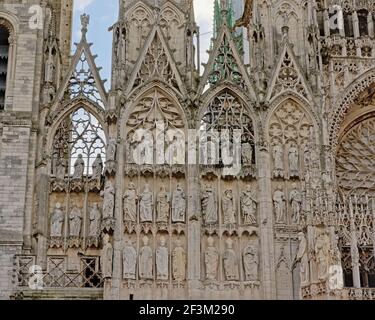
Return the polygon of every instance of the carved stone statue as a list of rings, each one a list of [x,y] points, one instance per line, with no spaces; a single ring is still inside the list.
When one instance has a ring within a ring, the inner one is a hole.
[[[309,281],[309,265],[308,250],[306,237],[304,233],[300,232],[298,236],[299,240],[299,246],[296,258],[296,262],[298,263],[299,261],[300,265],[300,277],[301,285],[303,286],[308,285]]]
[[[100,179],[103,171],[103,163],[102,158],[100,154],[98,154],[97,157],[94,162],[92,166],[92,171],[93,171],[92,175],[92,179],[96,179],[94,180]]]
[[[67,168],[66,160],[64,158],[60,158],[57,163],[56,170],[56,176],[57,180],[62,181],[64,181],[66,173],[66,166]]]
[[[51,229],[50,233],[51,237],[62,237],[62,230],[64,219],[64,214],[62,210],[61,209],[61,205],[60,203],[56,203],[55,206],[55,208],[52,214],[51,221]]]
[[[289,200],[291,204],[292,212],[292,222],[297,224],[300,222],[302,206],[302,196],[300,191],[298,190],[296,185],[294,183],[293,188],[293,189],[290,193]]]
[[[279,145],[275,145],[273,149],[274,169],[274,176],[277,177],[284,177],[284,151],[283,146]]]
[[[252,191],[250,185],[247,185],[246,190],[242,193],[241,200],[241,204],[242,214],[244,222],[244,224],[248,224],[252,225],[257,223],[257,217],[256,219],[257,211],[257,201],[256,201]]]
[[[50,49],[49,52],[47,60],[45,64],[45,82],[48,83],[54,83],[55,67],[55,65],[52,53],[52,49]]]
[[[328,235],[324,232],[323,232],[316,238],[315,249],[315,255],[317,264],[317,268],[318,278],[321,281],[327,280],[329,268],[330,246],[330,240]]]
[[[169,254],[168,249],[166,246],[166,241],[165,237],[162,236],[160,239],[160,246],[157,248],[156,253],[156,263],[157,279],[160,280],[168,280],[169,276]]]
[[[90,221],[89,232],[89,236],[94,237],[98,236],[99,234],[100,228],[100,224],[101,214],[97,203],[94,203],[94,204],[90,211]]]
[[[101,269],[103,278],[108,279],[108,278],[112,278],[113,264],[113,247],[109,240],[109,235],[105,234],[103,238],[103,248],[101,254]]]
[[[177,185],[177,187],[173,195],[172,204],[172,222],[176,223],[179,222],[183,223],[185,222],[186,208],[186,197],[185,193],[183,189],[180,185]]]
[[[239,279],[239,273],[238,260],[235,252],[233,249],[233,241],[229,238],[226,242],[226,249],[223,256],[223,261],[225,277],[227,281],[238,281]]]
[[[106,154],[107,162],[111,161],[115,161],[116,157],[117,144],[116,139],[110,139],[109,143],[107,147]]]
[[[172,268],[173,280],[176,281],[181,282],[185,280],[186,278],[186,253],[179,239],[177,239],[176,242],[176,246],[172,253]]]
[[[143,192],[140,197],[140,221],[143,222],[152,222],[153,220],[153,209],[154,199],[153,194],[150,190],[150,188],[149,184],[146,184]]]
[[[286,204],[285,195],[283,191],[281,186],[279,186],[275,192],[273,197],[274,207],[276,219],[276,223],[281,224],[286,224]]]
[[[166,188],[163,184],[160,189],[160,191],[157,196],[157,222],[165,222],[165,223],[169,222],[170,206],[170,196],[166,189]]]
[[[289,155],[288,153],[289,163],[289,173],[290,177],[299,177],[299,152],[297,148],[298,147],[292,146],[289,149]]]
[[[218,218],[217,201],[215,193],[212,187],[211,186],[207,186],[205,192],[203,193],[202,200],[202,210],[204,218],[206,224],[215,224],[218,222]]]
[[[223,192],[222,201],[222,208],[224,216],[224,224],[234,224],[236,223],[235,210],[233,198],[233,191],[231,190],[227,190]]]
[[[69,229],[70,233],[69,233],[71,237],[78,237],[80,236],[82,220],[82,213],[80,209],[76,206],[74,206],[69,215]]]
[[[243,145],[242,143],[242,148],[241,152],[242,156],[242,164],[246,166],[250,166],[252,163],[253,153],[253,149],[250,143],[244,143]]]
[[[216,247],[215,246],[214,239],[210,236],[207,241],[208,246],[205,253],[205,258],[206,278],[208,280],[217,280],[218,267],[219,259],[219,253]]]
[[[85,165],[85,163],[83,159],[83,155],[81,154],[79,154],[77,159],[74,164],[74,170],[73,179],[82,179],[83,177]]]
[[[105,185],[104,191],[101,192],[102,197],[104,198],[103,203],[103,219],[113,218],[114,216],[115,193],[115,189],[111,181],[112,180],[107,180],[106,184]]]
[[[153,279],[153,255],[151,247],[149,245],[149,240],[147,236],[146,236],[142,238],[143,242],[143,246],[140,250],[139,257],[139,275],[140,279],[144,279],[145,280],[149,279]]]
[[[126,279],[135,280],[136,278],[136,272],[137,254],[136,250],[133,245],[131,241],[126,241],[125,246],[123,252],[123,278]]]
[[[259,279],[259,257],[257,248],[255,244],[250,243],[244,248],[243,253],[243,261],[244,265],[245,277],[246,281],[258,281]]]
[[[128,187],[124,194],[123,203],[124,217],[124,221],[138,222],[137,221],[137,202],[138,198],[136,189],[134,183],[131,182]]]

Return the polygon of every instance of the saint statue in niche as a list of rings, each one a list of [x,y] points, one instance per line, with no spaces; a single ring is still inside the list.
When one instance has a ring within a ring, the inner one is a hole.
[[[150,190],[150,188],[149,184],[146,184],[143,192],[140,197],[140,221],[143,222],[152,222],[153,220],[153,211],[154,199],[153,194]]]

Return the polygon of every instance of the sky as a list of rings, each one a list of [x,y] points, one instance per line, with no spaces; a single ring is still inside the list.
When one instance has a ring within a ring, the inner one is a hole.
[[[80,15],[86,13],[90,15],[90,23],[87,37],[89,42],[94,43],[91,48],[94,55],[98,55],[96,61],[97,67],[102,67],[101,73],[102,79],[108,79],[106,86],[108,89],[110,82],[111,63],[112,43],[112,33],[107,30],[118,20],[118,0],[74,0],[74,7],[73,42],[79,42],[81,34],[80,29]],[[194,0],[195,4],[195,9],[196,21],[200,28],[201,38],[200,36],[201,46],[201,62],[207,62],[208,58],[207,53],[212,35],[213,11],[213,4],[214,0]],[[72,46],[72,52],[73,54],[76,46]]]

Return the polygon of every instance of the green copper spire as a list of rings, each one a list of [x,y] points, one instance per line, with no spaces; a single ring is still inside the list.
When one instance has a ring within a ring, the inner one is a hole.
[[[240,54],[243,54],[243,36],[242,32],[237,32],[234,30],[235,22],[234,10],[232,0],[226,0],[227,8],[221,8],[222,0],[215,0],[214,5],[214,22],[213,39],[216,39],[225,21],[229,29],[232,30],[232,34],[238,50]],[[211,43],[211,48],[213,47],[213,43]]]

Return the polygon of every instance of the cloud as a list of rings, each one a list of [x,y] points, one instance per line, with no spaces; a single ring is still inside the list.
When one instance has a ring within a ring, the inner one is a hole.
[[[74,10],[77,11],[81,12],[85,11],[86,8],[92,4],[94,0],[75,0],[74,3]]]

